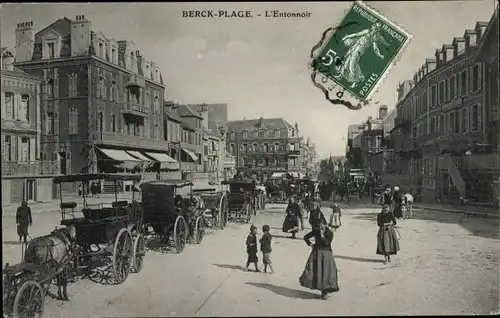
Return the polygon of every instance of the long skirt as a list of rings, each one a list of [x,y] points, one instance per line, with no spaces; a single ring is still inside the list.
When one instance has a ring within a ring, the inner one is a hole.
[[[326,250],[319,250],[314,248],[311,252],[303,272],[299,279],[300,285],[309,289],[318,290],[330,293],[339,291],[337,269],[332,251]]]
[[[402,204],[400,203],[396,203],[394,206],[393,213],[395,218],[401,218],[403,217],[402,210]]]
[[[251,263],[255,263],[259,261],[258,260],[257,252],[253,252],[247,251],[248,258],[247,259],[247,264]]]
[[[377,235],[377,254],[382,255],[396,255],[400,248],[398,239],[396,233],[395,229],[391,226],[383,226],[379,228]]]
[[[27,236],[28,234],[28,224],[20,224],[17,226],[17,230],[18,236]]]
[[[284,231],[282,232],[289,233],[298,232],[299,230],[299,216],[295,215],[287,214],[287,215],[284,220],[282,230]]]

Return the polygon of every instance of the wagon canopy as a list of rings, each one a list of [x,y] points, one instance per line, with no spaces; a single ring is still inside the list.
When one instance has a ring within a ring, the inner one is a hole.
[[[170,186],[174,188],[181,188],[187,186],[192,186],[193,184],[191,181],[178,179],[169,179],[167,180],[159,180],[147,182],[143,183],[142,186],[148,185],[155,186]]]
[[[53,178],[53,183],[56,184],[69,182],[88,181],[98,180],[115,181],[140,181],[142,177],[140,174],[115,174],[99,173],[94,174],[77,174],[57,176]]]

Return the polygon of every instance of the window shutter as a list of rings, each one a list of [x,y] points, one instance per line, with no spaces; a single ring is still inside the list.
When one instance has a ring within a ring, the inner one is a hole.
[[[470,122],[469,117],[470,119],[470,113],[469,108],[466,108],[465,111],[465,117],[466,115],[465,124],[465,132],[468,132],[470,129]]]
[[[483,110],[483,106],[482,105],[478,105],[478,124],[477,122],[478,131],[482,131],[483,127],[483,118],[482,120],[483,114],[482,115]]]
[[[468,83],[468,92],[473,92],[474,87],[473,86],[473,80],[474,72],[473,70],[474,66],[468,68],[469,72],[469,73],[467,77]]]
[[[54,113],[54,124],[55,122],[54,127],[54,133],[55,135],[59,135],[59,118],[57,113]]]
[[[19,95],[14,93],[12,96],[12,102],[13,108],[12,106],[13,112],[13,118],[15,119],[19,119],[19,110],[18,97]]]
[[[478,80],[477,78],[478,84],[478,89],[480,90],[482,89],[482,85],[483,73],[482,64],[478,64]]]

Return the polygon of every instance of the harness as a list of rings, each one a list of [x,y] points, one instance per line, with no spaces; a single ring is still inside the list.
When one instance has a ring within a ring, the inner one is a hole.
[[[57,229],[53,231],[48,235],[43,236],[40,238],[46,238],[50,239],[51,237],[59,239],[61,241],[57,244],[49,245],[38,245],[38,247],[46,247],[50,256],[50,261],[54,262],[56,268],[61,266],[66,263],[71,259],[70,254],[71,256],[71,246],[73,245],[73,241],[70,234],[68,229],[65,228],[61,229]],[[63,258],[58,263],[55,259],[52,250],[55,247],[60,245],[64,244],[66,251]],[[49,264],[42,264],[50,268]],[[35,252],[36,255],[36,249]]]

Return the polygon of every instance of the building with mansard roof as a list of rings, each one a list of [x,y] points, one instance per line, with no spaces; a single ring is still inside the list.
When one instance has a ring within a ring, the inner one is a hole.
[[[163,170],[172,170],[176,161],[169,156],[169,141],[164,139],[163,103],[165,88],[160,68],[143,54],[131,40],[118,40],[92,29],[91,21],[80,14],[73,19],[62,18],[36,32],[32,22],[18,23],[15,33],[16,41],[16,67],[42,80],[41,99],[45,107],[40,116],[43,129],[41,153],[42,158],[58,161],[62,173],[103,172],[126,171],[159,172]]]

